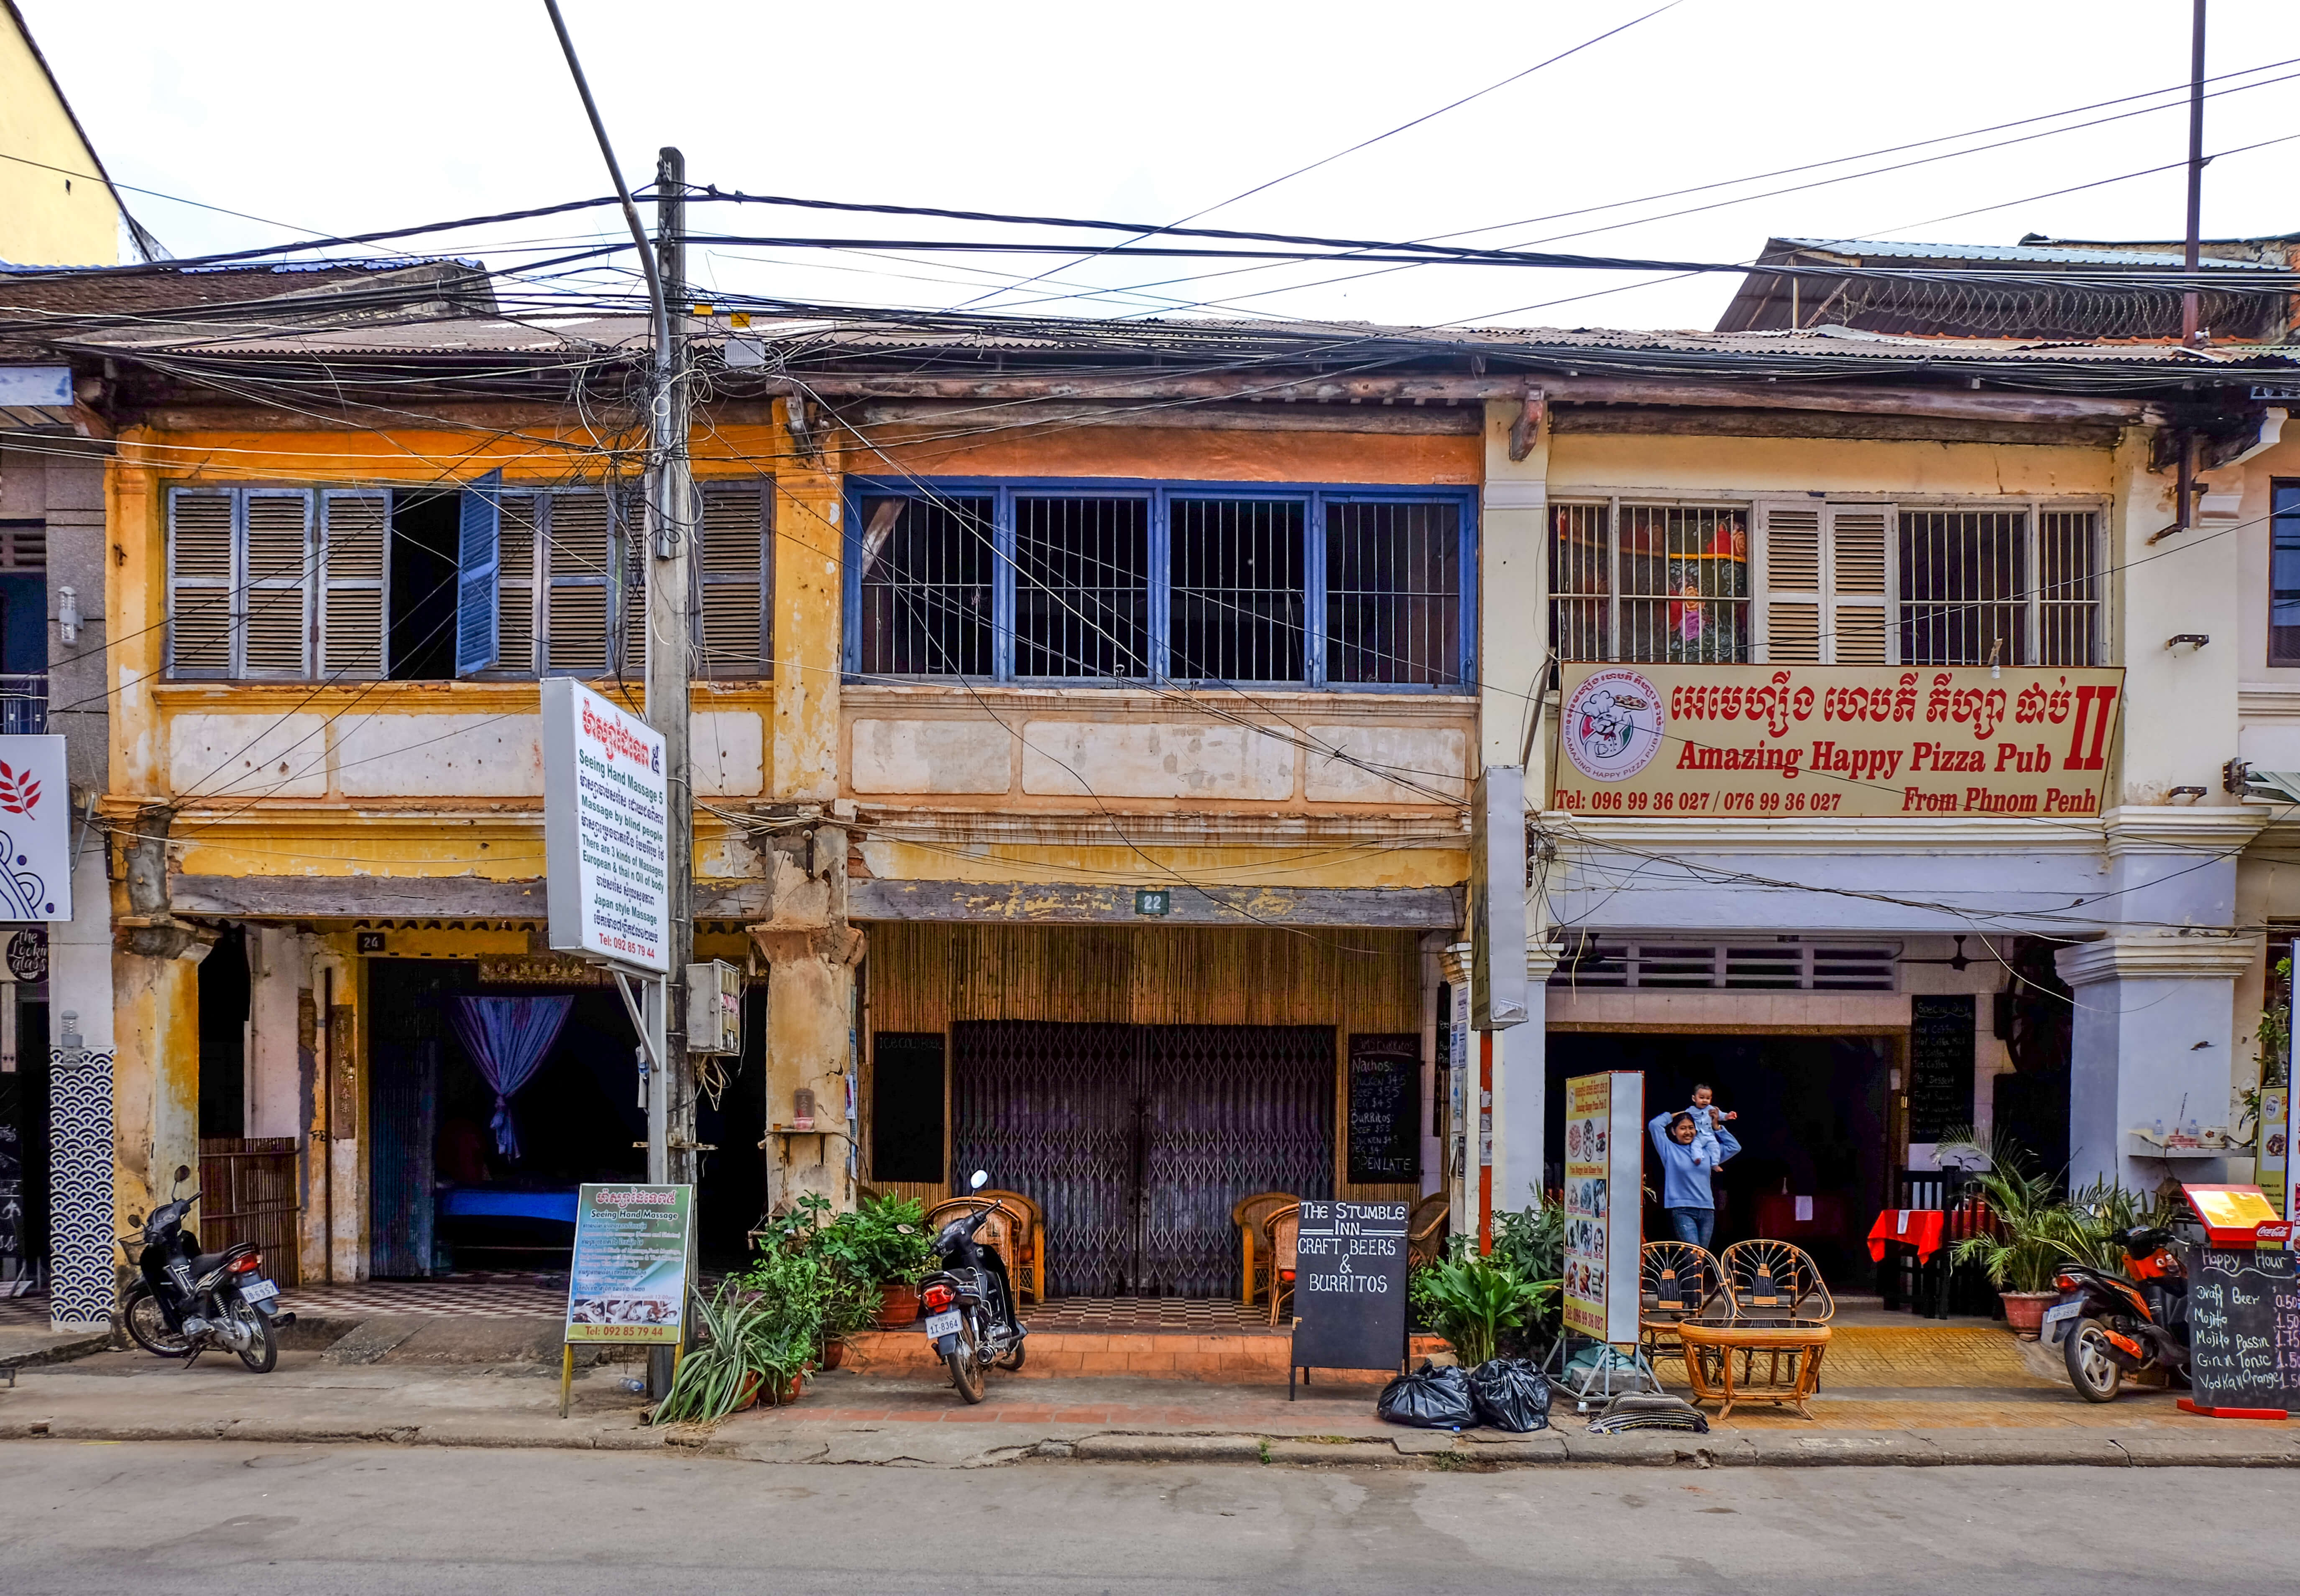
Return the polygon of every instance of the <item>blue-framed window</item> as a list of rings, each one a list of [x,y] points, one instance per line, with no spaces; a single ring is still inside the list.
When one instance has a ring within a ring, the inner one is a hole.
[[[2279,478],[2271,484],[2271,562],[2269,601],[2269,664],[2274,666],[2300,666],[2300,480]]]
[[[1088,480],[850,480],[846,487],[846,670],[859,679],[951,678],[1016,683],[1243,685],[1382,691],[1461,691],[1472,677],[1476,495],[1468,489]]]

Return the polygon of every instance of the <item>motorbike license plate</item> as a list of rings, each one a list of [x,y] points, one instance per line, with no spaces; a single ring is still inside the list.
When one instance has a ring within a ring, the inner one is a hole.
[[[244,1301],[253,1305],[276,1299],[279,1294],[279,1287],[267,1279],[256,1278],[243,1284],[240,1288],[240,1293]]]
[[[956,1334],[962,1329],[962,1317],[956,1309],[930,1317],[925,1321],[924,1333],[929,1341],[937,1340],[946,1334]]]
[[[2082,1309],[2081,1301],[2071,1301],[2054,1305],[2045,1311],[2042,1320],[2043,1340],[2046,1345],[2057,1344],[2063,1333],[2062,1326],[2080,1315]]]

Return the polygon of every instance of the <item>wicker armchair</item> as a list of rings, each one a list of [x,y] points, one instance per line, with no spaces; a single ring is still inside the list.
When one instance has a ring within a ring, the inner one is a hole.
[[[1410,1210],[1407,1227],[1409,1269],[1440,1261],[1450,1206],[1448,1198],[1441,1193],[1422,1197]]]
[[[1241,1302],[1251,1307],[1269,1287],[1269,1252],[1262,1245],[1263,1222],[1277,1209],[1296,1206],[1299,1200],[1292,1193],[1271,1190],[1240,1199],[1232,1208],[1233,1223],[1240,1232],[1242,1265],[1241,1273]]]
[[[1720,1263],[1709,1251],[1688,1242],[1649,1242],[1641,1248],[1639,1327],[1641,1343],[1649,1361],[1660,1353],[1681,1349],[1679,1327],[1686,1320],[1702,1318],[1713,1305],[1729,1305]]]
[[[1297,1256],[1299,1203],[1275,1209],[1263,1221],[1263,1231],[1269,1262],[1271,1287],[1270,1295],[1269,1323],[1274,1326],[1280,1323],[1281,1307],[1292,1299]]]
[[[1014,1193],[987,1191],[938,1201],[927,1211],[926,1223],[931,1233],[955,1218],[989,1207],[995,1211],[976,1233],[977,1243],[999,1254],[1018,1298],[1033,1289],[1032,1277],[1025,1272],[1028,1260],[1023,1238],[1030,1233],[1031,1215]]]

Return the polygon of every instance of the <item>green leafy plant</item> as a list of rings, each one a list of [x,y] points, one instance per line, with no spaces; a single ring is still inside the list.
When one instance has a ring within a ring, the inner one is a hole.
[[[1973,1176],[2002,1234],[1979,1234],[1958,1243],[1951,1253],[1954,1264],[1979,1266],[2000,1292],[2031,1293],[2049,1291],[2069,1249],[2070,1225],[2066,1205],[2060,1200],[2054,1176],[2030,1169],[2028,1156],[2009,1142],[1999,1139],[1992,1151],[1994,1168]]]
[[[1495,1356],[1501,1332],[1521,1327],[1539,1314],[1546,1298],[1556,1292],[1556,1281],[1528,1281],[1507,1265],[1467,1251],[1422,1272],[1419,1283],[1435,1324],[1465,1367],[1484,1363]]]
[[[813,1357],[813,1338],[804,1325],[794,1322],[772,1299],[754,1292],[740,1278],[729,1278],[710,1297],[696,1302],[693,1326],[696,1338],[681,1357],[671,1388],[652,1415],[652,1423],[717,1422],[743,1404],[754,1385],[769,1401],[779,1401],[785,1387],[808,1367]]]
[[[837,1268],[871,1286],[888,1284],[914,1284],[927,1271],[932,1257],[932,1236],[927,1229],[923,1208],[916,1200],[890,1195],[863,1201],[856,1209],[817,1228],[813,1244]]]
[[[2285,1084],[2290,1041],[2292,976],[2293,961],[2288,954],[2276,962],[2271,986],[2272,1001],[2264,1007],[2254,1031],[2259,1045],[2260,1085],[2270,1087]],[[2251,1106],[2257,1114],[2256,1101]]]
[[[828,1199],[808,1193],[771,1223],[761,1243],[758,1260],[745,1279],[755,1290],[788,1301],[791,1322],[812,1321],[819,1344],[846,1339],[871,1326],[879,1311],[882,1285],[888,1283],[916,1284],[933,1258],[921,1206],[916,1201],[891,1196],[866,1202],[853,1212],[834,1215]]]
[[[2131,1228],[2167,1226],[2184,1210],[2180,1202],[2156,1194],[2136,1193],[2113,1181],[2103,1179],[2072,1194],[2049,1228],[2065,1257],[2116,1274],[2129,1268],[2121,1238]]]

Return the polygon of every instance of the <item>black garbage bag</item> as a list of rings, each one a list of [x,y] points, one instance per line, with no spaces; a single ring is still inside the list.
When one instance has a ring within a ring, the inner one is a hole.
[[[1377,1403],[1377,1415],[1385,1421],[1415,1427],[1456,1430],[1475,1426],[1477,1417],[1467,1374],[1456,1366],[1438,1367],[1425,1359],[1416,1371],[1393,1378],[1383,1389]]]
[[[1552,1388],[1537,1364],[1528,1359],[1495,1358],[1470,1372],[1467,1382],[1479,1422],[1506,1431],[1523,1433],[1547,1428]]]

